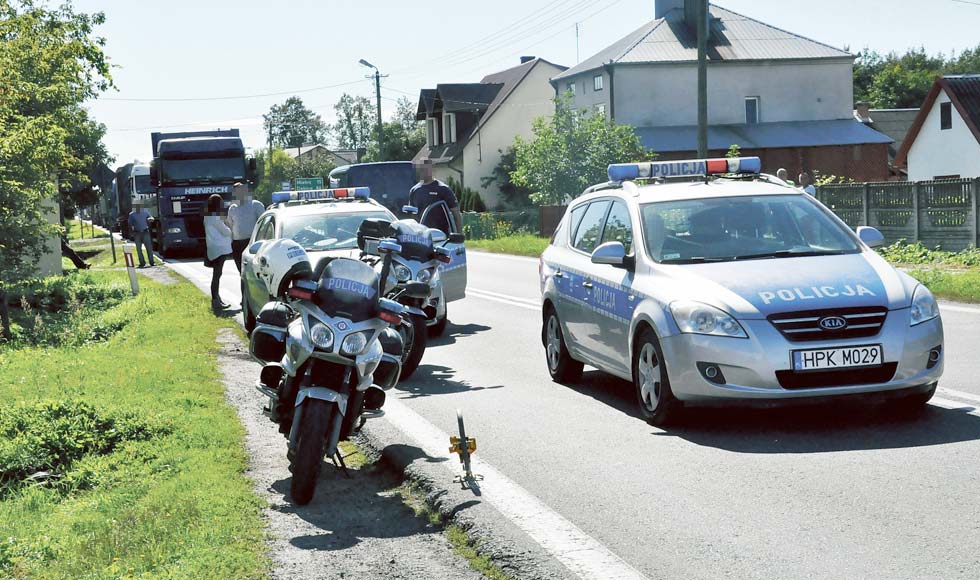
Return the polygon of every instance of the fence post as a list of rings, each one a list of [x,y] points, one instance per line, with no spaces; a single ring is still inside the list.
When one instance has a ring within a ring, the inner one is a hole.
[[[980,195],[980,177],[976,177],[971,183],[972,218],[971,224],[972,240],[973,246],[976,247],[980,246],[980,242],[978,242],[978,195]]]
[[[916,180],[913,184],[913,193],[912,198],[913,216],[914,238],[911,243],[917,243],[920,239],[921,236],[920,231],[919,198],[920,188],[920,183]]]
[[[863,224],[866,226],[870,226],[870,201],[869,184],[865,182],[862,189]]]

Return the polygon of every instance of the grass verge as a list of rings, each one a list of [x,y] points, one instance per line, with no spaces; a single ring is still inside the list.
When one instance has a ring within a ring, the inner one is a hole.
[[[43,342],[27,338],[0,345],[0,398],[8,406],[0,421],[0,577],[21,578],[263,578],[268,571],[259,501],[244,474],[247,463],[242,427],[233,409],[226,403],[216,360],[218,329],[234,327],[232,321],[213,317],[199,291],[188,283],[164,286],[141,276],[141,294],[129,297],[126,272],[91,271],[43,281],[35,293],[34,321],[54,330]],[[38,333],[27,316],[19,318],[28,336]]]
[[[980,269],[958,270],[942,269],[911,268],[907,270],[908,274],[920,281],[937,297],[954,301],[973,303],[980,303]]]
[[[91,222],[85,221],[82,227],[79,221],[76,217],[75,219],[65,219],[66,235],[69,240],[104,238],[107,240],[109,235],[106,230],[98,226],[94,226],[94,236]]]
[[[530,234],[517,234],[490,240],[466,240],[466,248],[496,253],[500,253],[524,256],[537,257],[545,250],[549,243],[549,239]]]

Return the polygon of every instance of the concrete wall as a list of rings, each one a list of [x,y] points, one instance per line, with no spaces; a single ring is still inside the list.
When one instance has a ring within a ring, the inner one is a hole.
[[[745,122],[745,97],[760,96],[760,122],[842,119],[851,117],[853,109],[852,66],[849,59],[835,60],[821,59],[817,60],[710,63],[708,71],[708,115],[710,124],[739,124]],[[593,91],[592,71],[561,82],[558,89],[564,91],[571,80],[576,83],[575,105],[580,108],[606,103],[607,113],[611,83],[615,100],[614,113],[617,122],[637,126],[659,126],[692,125],[697,124],[697,72],[695,63],[674,64],[616,65],[613,82],[604,77],[604,90]]]
[[[47,238],[45,245],[45,249],[40,258],[38,265],[37,272],[39,276],[44,277],[55,275],[59,275],[63,273],[61,258],[61,249],[60,236],[54,235]],[[59,203],[56,199],[52,199],[46,206],[45,216],[49,224],[59,224],[59,218],[60,210]]]
[[[958,175],[964,178],[980,177],[980,144],[954,106],[952,106],[952,127],[945,130],[940,130],[940,104],[951,100],[943,89],[933,105],[908,153],[908,180],[913,181],[932,180],[937,176]]]
[[[464,147],[462,155],[462,168],[464,172],[464,185],[479,192],[488,208],[494,209],[501,200],[499,190],[495,185],[483,187],[481,181],[483,177],[489,177],[500,162],[501,154],[512,146],[516,136],[531,138],[534,119],[544,116],[549,117],[554,113],[553,97],[555,93],[549,79],[559,73],[561,69],[540,60],[530,72]]]

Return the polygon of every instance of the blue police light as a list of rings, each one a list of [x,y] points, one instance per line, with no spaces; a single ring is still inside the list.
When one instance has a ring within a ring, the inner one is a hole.
[[[366,200],[370,198],[370,188],[367,186],[361,186],[350,188],[341,188],[274,192],[271,198],[273,204],[281,203],[289,201],[317,201],[354,198],[352,199]]]
[[[761,160],[757,157],[742,157],[738,158],[725,158],[701,160],[689,160],[612,164],[608,166],[608,175],[611,181],[620,181],[647,178],[716,175],[721,174],[757,174],[761,172]]]

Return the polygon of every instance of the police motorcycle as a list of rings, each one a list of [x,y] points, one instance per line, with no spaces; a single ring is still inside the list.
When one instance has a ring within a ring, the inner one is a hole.
[[[370,218],[362,222],[357,233],[358,245],[362,252],[362,260],[372,265],[385,283],[384,296],[406,307],[408,323],[398,327],[404,344],[401,379],[407,379],[416,371],[426,348],[428,332],[438,336],[444,331],[447,321],[442,271],[440,267],[453,262],[453,250],[444,246],[450,243],[460,244],[464,240],[462,234],[446,234],[441,230],[428,227],[411,218],[392,221]],[[391,268],[385,268],[385,262],[378,253],[379,241],[389,237],[395,238],[401,250],[384,254],[392,259]],[[424,296],[409,290],[421,283],[429,290]],[[418,214],[417,208],[406,205],[402,210],[411,215]]]
[[[288,439],[288,455],[292,477],[290,492],[295,503],[302,505],[311,502],[323,457],[335,457],[342,467],[344,463],[337,446],[368,419],[383,416],[384,392],[396,384],[401,370],[401,336],[391,327],[403,324],[404,306],[379,296],[379,274],[362,261],[346,258],[323,258],[314,270],[304,249],[291,239],[281,239],[263,243],[256,253],[257,272],[275,299],[259,311],[249,347],[253,357],[264,363],[256,388],[269,399],[264,411]],[[380,240],[378,250],[386,264],[401,248],[391,239]],[[417,294],[428,289],[415,288]]]

